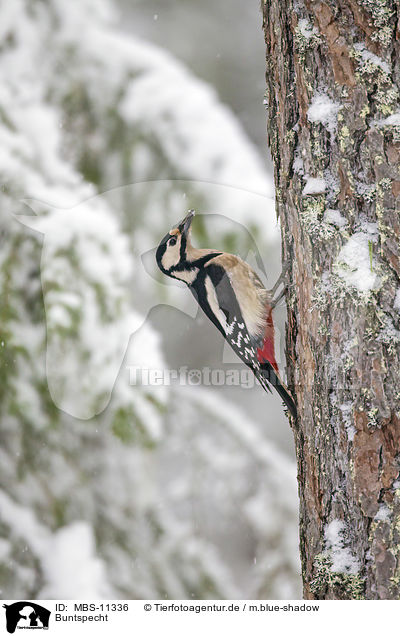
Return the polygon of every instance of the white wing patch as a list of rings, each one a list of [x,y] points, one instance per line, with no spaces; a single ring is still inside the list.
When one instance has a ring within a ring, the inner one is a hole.
[[[221,309],[219,305],[215,288],[210,277],[206,275],[205,282],[205,286],[206,290],[207,300],[211,309],[213,313],[216,317],[221,325],[225,333],[229,333],[226,318],[224,313]]]

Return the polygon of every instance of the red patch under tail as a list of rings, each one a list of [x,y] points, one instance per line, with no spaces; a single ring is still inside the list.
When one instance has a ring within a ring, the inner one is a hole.
[[[272,308],[267,310],[267,317],[263,343],[262,348],[257,349],[257,357],[260,362],[264,362],[267,361],[271,364],[275,371],[279,374],[279,371],[275,356],[274,327],[272,315]]]

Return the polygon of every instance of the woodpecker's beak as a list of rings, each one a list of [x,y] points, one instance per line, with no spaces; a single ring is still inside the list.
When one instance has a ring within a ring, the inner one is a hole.
[[[186,236],[189,230],[194,216],[195,216],[195,212],[194,210],[190,210],[186,217],[183,220],[179,225],[178,227],[182,235]]]

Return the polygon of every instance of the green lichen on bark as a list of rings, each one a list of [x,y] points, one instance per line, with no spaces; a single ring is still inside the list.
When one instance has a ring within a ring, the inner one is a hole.
[[[386,47],[390,45],[393,35],[393,18],[395,15],[394,4],[389,0],[357,0],[358,4],[368,13],[372,20],[373,24],[376,28],[371,35],[371,40],[377,42]]]
[[[361,577],[357,574],[351,574],[332,571],[332,560],[328,552],[322,552],[315,557],[314,564],[314,575],[309,586],[316,597],[329,598],[330,593],[333,593],[333,598],[347,600],[360,600],[364,599],[364,591],[365,583]]]

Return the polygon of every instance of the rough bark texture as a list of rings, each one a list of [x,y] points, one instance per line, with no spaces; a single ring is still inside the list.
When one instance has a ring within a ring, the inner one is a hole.
[[[400,108],[399,103],[400,69],[400,5],[392,0],[264,0],[263,9],[267,59],[268,138],[274,161],[278,212],[281,220],[284,258],[292,264],[289,272],[287,348],[288,379],[298,401],[299,421],[294,430],[297,457],[300,500],[300,540],[305,598],[343,598],[392,599],[400,597],[400,324],[400,198]]]

